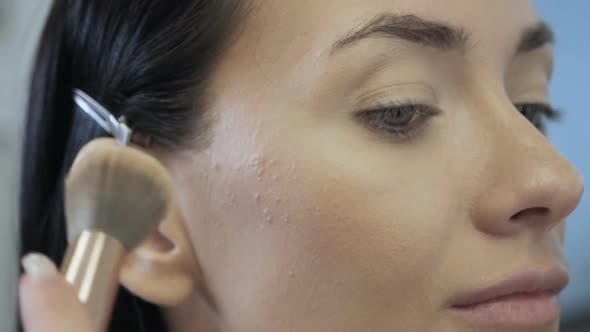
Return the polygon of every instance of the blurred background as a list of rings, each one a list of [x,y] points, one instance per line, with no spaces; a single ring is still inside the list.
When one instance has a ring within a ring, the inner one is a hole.
[[[17,260],[16,255],[17,237],[16,216],[19,146],[21,139],[23,108],[27,92],[27,81],[36,40],[47,11],[50,0],[0,0],[0,177],[2,186],[0,192],[0,207],[2,222],[0,226],[0,265],[3,269],[0,278],[0,331],[14,331],[14,306],[16,299]],[[551,125],[549,133],[556,147],[575,164],[586,179],[590,179],[590,112],[586,98],[590,93],[588,81],[590,77],[590,43],[587,16],[590,11],[590,1],[584,0],[533,0],[540,14],[555,30],[557,41],[557,59],[551,93],[553,104],[566,112],[566,116],[560,123]],[[570,285],[561,298],[563,306],[562,332],[590,332],[590,247],[588,240],[590,236],[590,193],[584,197],[579,209],[570,217],[567,230],[565,250],[571,266],[572,279]]]
[[[49,5],[51,0],[0,0],[0,182],[0,272],[0,319],[0,332],[6,332],[15,331],[16,280],[18,271],[17,252],[17,243],[18,235],[16,222],[17,218],[16,208],[18,196],[18,170],[20,135],[22,127],[23,109],[27,95],[27,80],[35,44]]]

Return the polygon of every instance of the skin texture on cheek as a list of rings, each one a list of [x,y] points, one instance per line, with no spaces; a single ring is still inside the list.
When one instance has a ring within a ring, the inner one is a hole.
[[[428,299],[431,295],[421,290],[431,282],[429,270],[434,271],[437,264],[437,251],[447,239],[441,235],[448,231],[448,220],[439,216],[455,213],[454,202],[443,202],[438,198],[446,196],[431,188],[434,182],[440,190],[451,186],[436,180],[418,165],[431,164],[421,160],[407,161],[390,153],[390,157],[380,157],[392,149],[383,143],[364,153],[355,152],[368,149],[362,138],[345,131],[332,131],[329,125],[322,130],[301,132],[296,126],[284,126],[271,117],[242,116],[235,110],[231,113],[219,113],[210,148],[191,157],[182,167],[188,178],[182,178],[182,187],[192,189],[180,195],[193,233],[195,247],[213,294],[227,302],[217,304],[245,328],[244,317],[258,317],[259,321],[271,322],[313,331],[319,321],[324,322],[325,328],[339,326],[359,329],[386,323],[375,321],[374,316],[389,320],[389,313],[396,312],[401,327],[418,323],[412,303],[398,300],[407,297]],[[359,316],[330,316],[337,312],[356,312]],[[252,322],[252,329],[271,329]],[[429,212],[424,209],[425,201],[431,201]],[[206,197],[206,205],[193,202]],[[394,170],[388,169],[394,162],[400,165]],[[208,188],[206,193],[197,188]],[[205,171],[193,171],[194,167]]]

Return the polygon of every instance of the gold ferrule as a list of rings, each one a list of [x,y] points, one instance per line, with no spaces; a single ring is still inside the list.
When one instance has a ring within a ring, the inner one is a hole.
[[[92,331],[97,332],[107,331],[109,321],[119,282],[119,274],[123,258],[125,254],[125,249],[119,241],[105,233],[94,231],[84,231],[68,248],[61,269],[66,280],[74,286],[79,299],[87,308],[92,326]]]

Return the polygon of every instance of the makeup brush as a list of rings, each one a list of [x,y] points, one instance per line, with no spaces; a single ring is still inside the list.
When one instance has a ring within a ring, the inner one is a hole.
[[[87,307],[94,331],[101,332],[107,329],[118,287],[121,264],[126,254],[138,245],[153,231],[168,212],[172,194],[171,180],[165,168],[154,158],[132,147],[122,145],[111,139],[98,139],[89,143],[80,151],[66,179],[65,194],[65,209],[69,244],[61,270],[67,281],[74,285],[80,300]]]

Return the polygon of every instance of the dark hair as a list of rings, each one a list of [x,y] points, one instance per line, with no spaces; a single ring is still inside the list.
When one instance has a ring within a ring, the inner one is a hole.
[[[187,146],[197,137],[205,103],[208,79],[220,54],[236,34],[245,10],[241,0],[55,0],[52,6],[39,45],[30,88],[21,178],[20,209],[21,255],[31,251],[44,253],[58,263],[63,259],[66,243],[65,220],[63,208],[63,187],[64,177],[79,149],[89,141],[106,134],[98,126],[73,105],[72,89],[76,88],[86,92],[118,117],[123,116],[132,129],[150,138],[152,143],[168,149],[175,149]],[[114,310],[110,331],[166,331],[165,323],[159,308],[135,297],[121,288]]]

